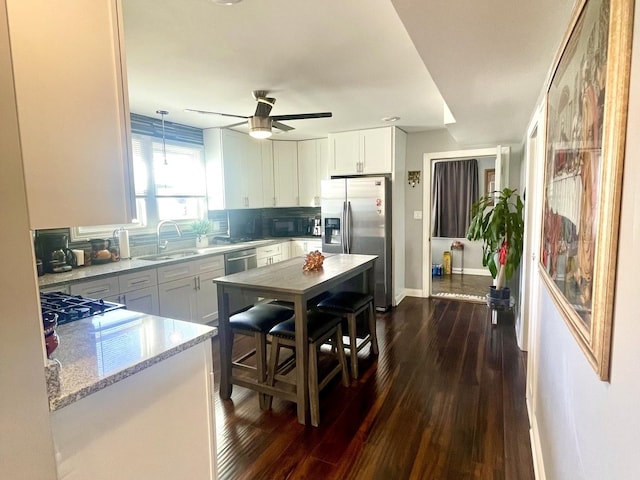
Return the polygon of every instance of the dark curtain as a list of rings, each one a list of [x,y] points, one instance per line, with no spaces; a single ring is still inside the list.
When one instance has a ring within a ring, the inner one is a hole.
[[[445,161],[435,163],[433,181],[432,212],[432,219],[433,225],[432,236],[437,237],[459,238],[465,237],[471,218],[471,205],[478,200],[478,163],[476,159],[469,160]]]

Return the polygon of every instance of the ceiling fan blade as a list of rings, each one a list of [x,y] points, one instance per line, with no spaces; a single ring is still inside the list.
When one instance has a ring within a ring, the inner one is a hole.
[[[195,113],[204,114],[208,114],[237,118],[242,118],[246,119],[250,117],[245,116],[230,114],[216,112],[194,109],[190,109],[188,108],[184,110],[186,111],[195,112]]]
[[[272,127],[278,128],[280,130],[286,132],[294,129],[294,127],[291,127],[273,119],[273,116],[272,118]]]
[[[276,121],[281,120],[291,120],[306,119],[321,118],[325,118],[332,117],[332,112],[323,112],[321,113],[316,113],[296,114],[282,115],[272,116],[271,118]]]
[[[246,125],[249,123],[246,121],[241,121],[243,122],[238,122],[230,125],[226,125],[223,127],[221,128],[231,128],[242,125]]]
[[[256,110],[254,116],[263,117],[268,117],[275,103],[276,99],[268,97],[260,97],[256,98],[257,102]]]

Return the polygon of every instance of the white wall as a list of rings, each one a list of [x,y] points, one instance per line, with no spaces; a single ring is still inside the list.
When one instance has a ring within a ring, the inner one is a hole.
[[[406,170],[421,170],[421,181],[414,189],[405,183],[405,198],[406,260],[405,285],[407,289],[422,290],[422,266],[424,262],[422,258],[422,220],[415,220],[412,213],[417,210],[423,211],[423,193],[425,188],[423,166],[423,158],[425,153],[453,151],[481,148],[495,148],[497,144],[469,145],[459,145],[446,129],[431,131],[412,133],[408,134],[406,162]],[[509,145],[511,149],[510,162],[510,181],[518,181],[521,152],[521,145]],[[465,268],[467,265],[467,251],[465,251]],[[458,265],[454,259],[454,266]],[[429,186],[426,187],[429,192]]]
[[[640,261],[640,164],[637,160],[640,155],[640,71],[640,34],[635,34],[634,47],[621,214],[614,316],[610,382],[600,381],[572,336],[544,286],[540,295],[538,369],[538,378],[535,414],[547,480],[600,480],[604,479],[629,480],[640,478],[640,402],[640,324],[638,311],[638,269]],[[635,26],[640,25],[640,5],[635,6]]]
[[[0,6],[0,142],[2,149],[0,184],[0,205],[3,228],[0,237],[0,251],[4,252],[2,260],[3,271],[0,278],[0,477],[8,479],[56,479],[56,473],[44,373],[44,355],[34,255],[29,227],[23,168],[20,150],[7,27],[6,2],[2,0]]]

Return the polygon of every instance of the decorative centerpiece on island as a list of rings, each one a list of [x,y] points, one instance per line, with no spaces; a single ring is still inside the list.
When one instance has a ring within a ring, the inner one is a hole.
[[[197,220],[192,223],[192,228],[194,232],[197,235],[196,240],[196,248],[204,248],[208,246],[208,239],[206,235],[209,231],[211,227],[211,225],[209,221],[205,219]]]
[[[305,263],[303,267],[303,271],[316,271],[322,269],[323,262],[325,258],[320,251],[316,250],[312,252],[309,252],[305,257]]]

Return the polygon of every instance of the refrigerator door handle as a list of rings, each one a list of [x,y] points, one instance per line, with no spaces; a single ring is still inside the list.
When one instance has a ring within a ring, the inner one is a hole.
[[[351,203],[349,200],[347,203],[347,238],[347,253],[351,253],[352,230],[353,225],[352,224],[352,216]]]
[[[347,202],[345,201],[343,202],[342,223],[341,229],[342,245],[342,253],[348,253],[347,240],[348,240],[347,231],[348,227],[347,222]]]

